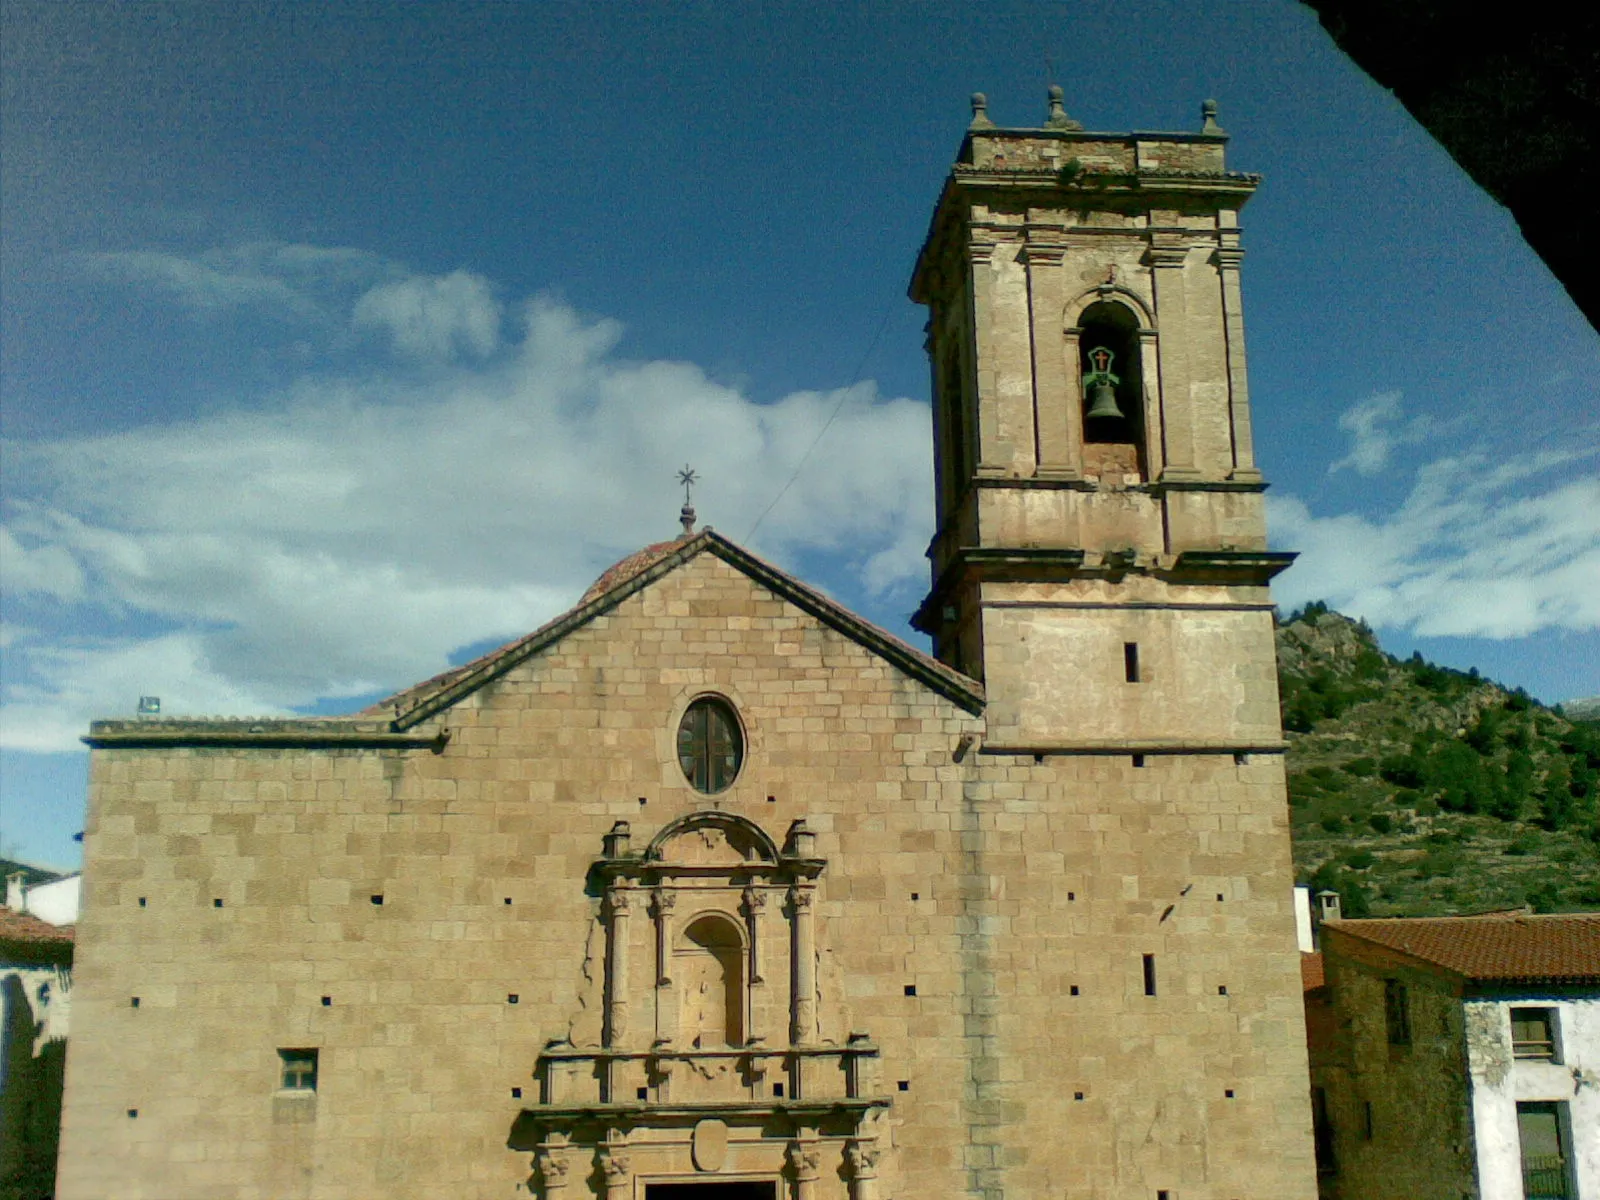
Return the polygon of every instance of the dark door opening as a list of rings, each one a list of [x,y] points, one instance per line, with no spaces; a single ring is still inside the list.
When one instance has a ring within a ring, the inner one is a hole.
[[[646,1184],[646,1200],[777,1200],[775,1181],[702,1182]]]

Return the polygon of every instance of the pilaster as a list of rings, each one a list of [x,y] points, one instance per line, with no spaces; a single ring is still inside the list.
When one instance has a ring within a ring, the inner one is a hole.
[[[1149,247],[1145,258],[1151,268],[1157,322],[1163,466],[1162,480],[1187,480],[1199,478],[1195,457],[1185,266],[1189,251],[1183,245],[1157,244]]]
[[[1246,368],[1240,266],[1245,251],[1236,245],[1219,246],[1214,255],[1220,277],[1228,370],[1230,420],[1234,464],[1229,478],[1244,481],[1258,481],[1262,475],[1255,465]]]
[[[1063,268],[1067,247],[1059,242],[1030,241],[1023,250],[1028,289],[1033,375],[1033,406],[1037,475],[1043,478],[1074,479],[1081,478],[1082,415],[1078,394],[1075,341],[1063,333],[1062,318],[1064,305]]]

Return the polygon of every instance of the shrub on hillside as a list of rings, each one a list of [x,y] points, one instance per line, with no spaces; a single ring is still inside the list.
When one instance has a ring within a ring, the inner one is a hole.
[[[1379,774],[1382,779],[1398,787],[1410,789],[1420,788],[1425,781],[1424,769],[1421,762],[1414,755],[1392,755],[1384,758],[1379,766]]]

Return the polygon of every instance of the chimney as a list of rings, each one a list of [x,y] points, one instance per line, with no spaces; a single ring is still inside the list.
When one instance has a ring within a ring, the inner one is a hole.
[[[21,872],[16,872],[6,876],[6,907],[21,913],[24,909],[25,901],[25,875]]]
[[[1341,919],[1341,903],[1339,895],[1335,892],[1330,890],[1323,890],[1316,894],[1319,923],[1324,921]]]

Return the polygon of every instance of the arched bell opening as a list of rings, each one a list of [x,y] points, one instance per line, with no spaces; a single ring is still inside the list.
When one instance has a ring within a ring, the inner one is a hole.
[[[1084,437],[1085,473],[1099,475],[1136,475],[1141,479],[1148,478],[1144,430],[1144,389],[1139,323],[1131,309],[1114,301],[1099,301],[1089,306],[1080,317],[1079,351]]]
[[[683,1038],[694,1049],[711,1049],[742,1046],[745,1042],[745,946],[738,923],[725,914],[709,913],[696,917],[684,930],[674,951],[674,975],[681,980],[680,1032]]]

